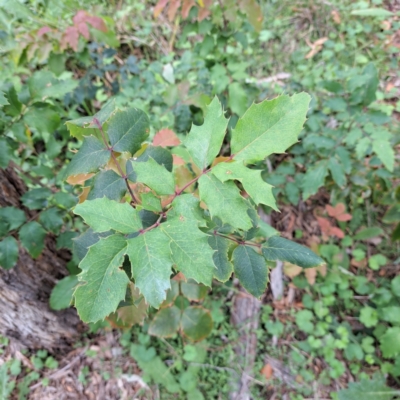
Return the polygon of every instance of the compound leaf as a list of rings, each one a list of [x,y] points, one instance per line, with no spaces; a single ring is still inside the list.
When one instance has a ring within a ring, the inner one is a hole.
[[[93,200],[99,198],[106,197],[111,200],[119,200],[123,197],[126,192],[126,187],[125,180],[118,174],[111,170],[102,171],[95,175],[93,182],[93,185],[86,200]]]
[[[160,225],[160,228],[170,240],[170,247],[172,255],[172,259],[176,265],[177,269],[184,274],[186,278],[191,278],[210,287],[215,269],[213,261],[213,252],[208,243],[208,236],[199,230],[195,221],[177,218],[173,218]]]
[[[298,139],[298,135],[301,131],[306,118],[310,100],[310,96],[305,93],[302,93],[291,96],[284,95],[271,100],[267,100],[257,104],[253,104],[239,120],[235,128],[232,132],[231,148],[235,160],[249,162],[259,161],[274,153],[283,153],[287,148],[296,143]]]
[[[151,306],[158,308],[165,299],[167,290],[170,289],[170,279],[172,262],[169,245],[170,239],[159,229],[153,229],[127,241],[128,245],[127,249],[127,253],[131,262],[132,270],[132,276],[135,280],[136,287],[139,288],[146,300]]]
[[[149,158],[146,162],[142,162],[132,161],[133,170],[136,175],[136,182],[140,182],[143,183],[150,188],[160,195],[166,195],[175,193],[175,184],[173,174],[164,167],[157,163],[153,158],[149,157]]]
[[[233,227],[248,231],[252,226],[252,222],[247,212],[249,208],[245,201],[241,196],[238,188],[235,183],[230,181],[223,183],[211,174],[204,174],[199,180],[199,191],[201,200],[207,204],[211,216],[220,218],[224,222],[231,225]]]
[[[191,194],[182,194],[174,199],[172,203],[172,208],[168,214],[170,218],[176,217],[179,218],[193,221],[199,226],[206,226],[206,222],[205,222],[202,209],[200,207],[200,201]]]
[[[142,111],[135,108],[131,108],[123,111],[119,110],[108,120],[108,129],[107,131],[113,150],[119,152],[128,151],[133,154],[140,149],[143,142],[149,135],[149,120],[146,114]]]
[[[216,250],[213,256],[213,260],[217,270],[214,271],[214,278],[222,282],[226,282],[230,277],[233,271],[233,266],[231,262],[228,257],[228,252],[230,245],[231,241],[220,236],[216,235],[209,236],[208,242],[212,249]]]
[[[262,247],[262,252],[265,258],[270,261],[277,261],[275,260],[287,261],[303,268],[309,268],[318,266],[324,264],[324,260],[315,254],[314,252],[307,248],[294,242],[278,236],[272,236]]]
[[[96,322],[103,319],[108,315],[116,310],[120,301],[124,300],[129,279],[124,270],[120,268],[122,265],[126,251],[126,241],[124,237],[119,235],[113,235],[101,240],[89,248],[88,253],[79,265],[83,271],[77,276],[82,285],[77,287],[74,294],[76,307],[81,319],[85,322]]]
[[[268,268],[265,259],[252,248],[248,246],[238,246],[233,252],[233,262],[235,274],[244,288],[251,294],[256,297],[260,297],[265,291],[268,281]]]
[[[105,146],[103,142],[94,136],[85,136],[82,145],[77,154],[74,156],[64,172],[64,176],[66,177],[83,173],[97,172],[99,168],[104,166],[110,160],[110,151]]]
[[[228,123],[228,119],[225,118],[222,106],[217,97],[214,97],[213,101],[207,106],[203,125],[200,126],[192,125],[191,129],[184,143],[190,154],[195,164],[202,170],[206,168],[215,158],[218,154],[222,145]]]
[[[229,163],[223,162],[218,164],[212,169],[212,173],[222,182],[229,180],[237,180],[242,183],[243,187],[256,204],[264,204],[278,211],[272,190],[273,186],[264,181],[261,176],[261,170],[248,169],[243,163],[234,161]]]
[[[138,212],[127,203],[119,203],[104,197],[100,199],[89,200],[77,205],[74,210],[74,213],[81,216],[94,232],[105,232],[111,230],[127,234],[142,230],[142,224]]]

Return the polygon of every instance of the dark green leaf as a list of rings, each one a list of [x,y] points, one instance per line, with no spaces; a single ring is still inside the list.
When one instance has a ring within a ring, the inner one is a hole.
[[[13,151],[9,145],[7,138],[2,137],[4,138],[0,138],[0,168],[4,168],[4,169],[8,166],[10,159],[11,161]]]
[[[244,288],[251,294],[256,297],[260,297],[265,291],[268,281],[268,268],[265,259],[252,248],[248,246],[244,246],[240,245],[234,250],[232,255],[235,274]]]
[[[39,217],[39,221],[45,229],[54,233],[57,234],[59,233],[61,228],[63,225],[63,219],[58,209],[53,207],[49,209],[42,212],[41,213]]]
[[[93,136],[87,136],[83,138],[83,143],[81,147],[78,152],[67,166],[66,170],[64,172],[64,176],[66,177],[83,173],[87,173],[96,172],[99,168],[104,166],[110,159],[110,151],[106,148],[104,143],[100,140]]]
[[[93,200],[99,198],[106,197],[111,200],[119,201],[125,195],[127,188],[124,179],[118,174],[111,170],[101,171],[95,175],[91,189],[87,198],[87,200]]]
[[[136,153],[141,148],[141,144],[146,140],[149,135],[149,120],[146,114],[142,111],[134,108],[131,108],[124,111],[119,110],[112,116],[108,122],[108,129],[107,131],[113,150],[119,152],[128,151],[132,154]]]
[[[278,236],[272,236],[267,242],[262,245],[262,252],[265,258],[270,261],[275,261],[277,260],[286,261],[304,268],[315,267],[324,264],[324,260],[318,256],[308,248],[286,239]]]
[[[90,246],[91,246],[98,242],[101,238],[105,238],[111,235],[113,232],[109,231],[101,233],[94,232],[90,227],[88,230],[79,236],[73,239],[73,252],[80,262],[86,255]]]
[[[3,223],[3,220],[7,225],[8,231],[13,230],[17,228],[23,224],[26,220],[25,212],[15,207],[11,207],[8,207],[0,208],[0,219]]]
[[[38,189],[33,189],[25,193],[21,198],[23,205],[32,210],[37,209],[41,209],[45,208],[48,204],[49,198],[52,194],[51,190],[46,188],[36,188]]]
[[[356,240],[367,240],[381,235],[384,233],[382,229],[378,227],[371,227],[369,228],[365,228],[361,230],[355,235],[353,239]]]
[[[226,282],[230,277],[233,271],[233,266],[231,262],[228,257],[228,252],[231,242],[229,240],[217,235],[211,235],[208,240],[208,242],[212,249],[216,250],[213,256],[213,260],[217,270],[214,271],[214,278],[222,282]]]
[[[22,244],[28,251],[32,258],[37,258],[41,253],[44,247],[44,241],[46,234],[46,232],[40,224],[35,221],[32,221],[22,226],[19,232],[19,238]]]
[[[9,236],[0,241],[0,266],[4,269],[10,269],[17,263],[18,257],[18,246],[17,242],[15,238],[11,236]]]

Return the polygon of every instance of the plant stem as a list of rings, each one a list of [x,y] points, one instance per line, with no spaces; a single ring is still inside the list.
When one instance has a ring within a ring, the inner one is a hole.
[[[101,124],[97,118],[93,118],[93,121],[100,131],[102,136],[103,141],[106,146],[108,151],[110,151],[111,156],[117,168],[119,173],[124,180],[133,202],[133,205],[138,203],[138,201],[135,196],[132,189],[129,184],[128,181],[128,177],[123,171],[113,151],[113,147],[108,144],[106,137]]]
[[[214,231],[214,235],[216,235],[224,238],[235,242],[240,245],[252,246],[254,247],[261,248],[261,244],[248,241],[241,240],[235,237],[218,233],[217,231]]]

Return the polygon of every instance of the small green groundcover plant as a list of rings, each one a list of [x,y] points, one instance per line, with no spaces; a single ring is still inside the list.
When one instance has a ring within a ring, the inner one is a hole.
[[[73,212],[83,218],[89,229],[75,240],[75,251],[80,261],[80,273],[64,282],[73,294],[74,304],[84,322],[97,322],[107,317],[123,327],[141,321],[149,305],[159,310],[150,325],[150,333],[160,336],[169,336],[179,331],[194,340],[201,340],[212,328],[210,312],[192,302],[201,300],[214,278],[224,283],[234,274],[248,292],[258,298],[263,294],[268,283],[269,261],[284,260],[305,268],[318,266],[324,261],[307,248],[278,236],[267,237],[268,226],[259,219],[256,209],[261,204],[277,209],[271,186],[262,179],[260,170],[253,166],[273,153],[282,153],[295,143],[306,119],[310,98],[305,92],[291,96],[285,95],[251,106],[225,139],[229,122],[217,97],[207,106],[203,124],[192,128],[181,144],[177,137],[161,139],[160,147],[146,143],[150,133],[149,118],[143,111],[133,108],[119,110],[111,101],[93,117],[84,117],[67,123],[70,133],[84,142],[63,173],[69,181],[84,182],[84,194]],[[228,149],[229,142],[230,155],[224,157],[220,148]]]

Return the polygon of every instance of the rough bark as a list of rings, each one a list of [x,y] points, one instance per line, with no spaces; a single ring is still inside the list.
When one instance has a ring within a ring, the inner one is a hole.
[[[76,314],[75,310],[71,309],[59,312],[55,312],[49,309],[48,301],[52,289],[57,281],[67,274],[65,266],[70,256],[67,252],[56,251],[55,238],[48,236],[45,241],[45,247],[41,255],[36,260],[32,259],[25,249],[20,245],[18,264],[9,271],[0,268],[0,334],[9,338],[23,346],[32,349],[44,348],[52,352],[57,351],[66,351],[78,337],[82,326]],[[13,168],[9,167],[5,170],[0,169],[0,207],[13,206],[23,209],[27,215],[27,219],[34,218],[36,212],[25,209],[20,202],[21,195],[26,191],[26,187]]]
[[[255,332],[258,327],[259,321],[259,316],[261,305],[261,301],[250,295],[240,286],[240,292],[234,296],[233,305],[231,312],[231,323],[238,329],[240,336],[237,346],[235,347],[236,365],[241,366],[241,374],[239,382],[234,382],[233,389],[230,395],[230,400],[251,400],[249,385],[253,371],[254,363],[257,352],[257,337]]]

